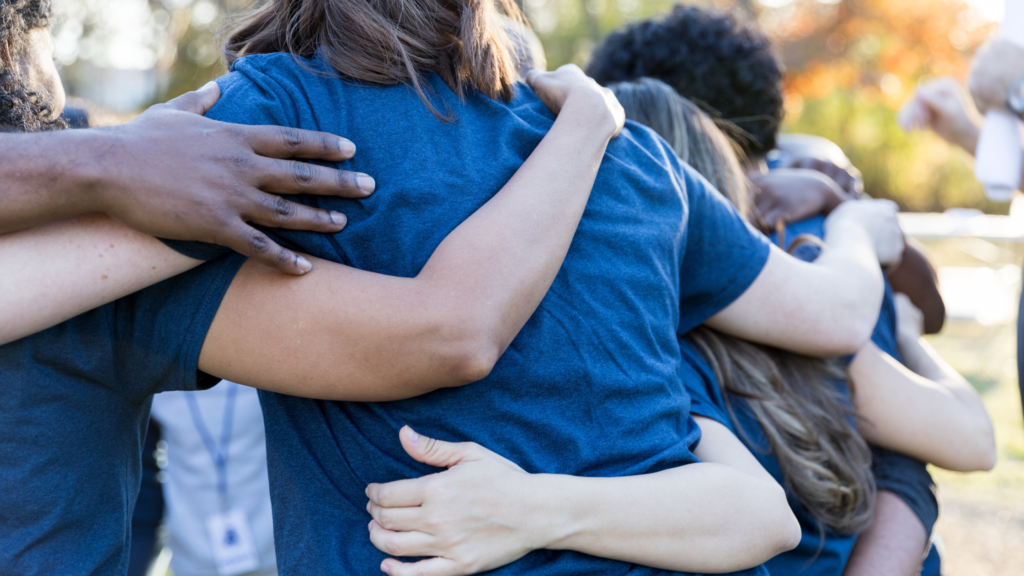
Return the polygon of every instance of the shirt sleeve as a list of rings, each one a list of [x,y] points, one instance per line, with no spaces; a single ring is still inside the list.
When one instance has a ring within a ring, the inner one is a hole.
[[[748,289],[765,265],[770,251],[770,245],[767,238],[744,221],[729,201],[725,198],[689,166],[680,165],[680,177],[685,185],[688,207],[685,248],[681,264],[680,285],[681,304],[679,333],[683,335],[726,307]]]
[[[231,253],[115,302],[113,318],[114,361],[118,384],[127,395],[140,402],[152,394],[172,390],[192,390],[208,388],[218,380],[198,371],[198,357],[213,319],[232,281],[245,260],[243,256]]]
[[[681,380],[684,384],[691,398],[691,414],[695,416],[701,416],[717,421],[733,431],[734,426],[724,406],[724,400],[716,378],[713,371],[704,358],[686,338],[680,340],[680,349],[682,360],[680,371]]]

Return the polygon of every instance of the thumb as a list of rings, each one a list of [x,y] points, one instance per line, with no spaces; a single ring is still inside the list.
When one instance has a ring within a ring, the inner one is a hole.
[[[167,106],[183,111],[203,115],[208,112],[219,99],[220,95],[220,87],[215,81],[211,81],[199,89],[183,94],[173,99],[166,103]]]
[[[438,440],[420,435],[407,425],[400,430],[400,440],[404,449],[413,459],[431,466],[442,468],[448,468],[464,462],[478,459],[478,450],[479,446],[474,443],[454,443]]]

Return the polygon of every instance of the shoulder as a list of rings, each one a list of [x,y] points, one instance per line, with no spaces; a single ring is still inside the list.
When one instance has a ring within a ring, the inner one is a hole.
[[[228,73],[217,80],[221,90],[221,98],[207,116],[219,120],[247,124],[269,124],[297,126],[301,115],[309,106],[305,94],[309,93],[314,83],[323,81],[324,75],[316,74],[318,62],[281,53],[246,56],[235,61]]]

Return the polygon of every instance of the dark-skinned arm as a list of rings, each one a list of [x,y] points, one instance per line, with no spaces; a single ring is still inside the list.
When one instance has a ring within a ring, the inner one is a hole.
[[[617,101],[573,65],[552,73],[532,72],[527,81],[558,116],[553,127],[510,181],[489,201],[448,235],[415,278],[391,277],[320,261],[303,279],[287,278],[251,261],[246,263],[232,282],[210,327],[199,357],[199,369],[208,374],[276,392],[332,400],[379,401],[407,398],[440,388],[467,384],[485,377],[542,300],[560,268],[584,210],[609,139],[620,130],[625,117]]]
[[[945,308],[937,283],[937,275],[932,265],[920,248],[914,245],[913,240],[907,239],[902,259],[894,269],[887,271],[887,277],[894,291],[906,294],[912,302],[924,315],[924,334],[936,334],[941,330],[945,319]]]
[[[219,87],[212,82],[200,90],[153,107],[128,124],[112,127],[27,134],[0,133],[0,234],[92,213],[104,213],[144,234],[178,240],[196,240],[226,246],[286,273],[301,274],[309,269],[309,262],[276,244],[249,224],[337,233],[345,224],[345,216],[284,200],[274,194],[311,193],[361,198],[373,191],[373,180],[367,176],[308,164],[293,159],[316,159],[333,162],[349,159],[356,151],[353,143],[333,135],[269,126],[237,126],[207,119],[202,116],[220,97]]]

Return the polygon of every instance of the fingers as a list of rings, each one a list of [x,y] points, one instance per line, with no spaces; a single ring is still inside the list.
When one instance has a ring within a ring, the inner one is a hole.
[[[422,478],[399,480],[383,484],[372,483],[368,485],[365,493],[372,503],[387,508],[417,507],[423,504],[424,499],[423,480],[431,476],[427,476]]]
[[[409,531],[420,530],[423,517],[423,511],[422,507],[387,508],[377,505],[371,501],[367,503],[367,510],[378,525],[388,530],[405,532]]]
[[[370,539],[374,546],[384,553],[394,556],[429,556],[434,554],[436,548],[432,545],[435,539],[431,536],[420,532],[398,532],[385,529],[373,519],[368,526]]]
[[[356,147],[351,141],[331,134],[277,126],[253,126],[239,128],[244,130],[245,139],[254,152],[262,156],[281,159],[314,159],[333,162],[338,162],[350,159],[355,153]]]
[[[220,94],[219,86],[216,82],[211,81],[198,90],[189,92],[175,98],[167,102],[164,106],[187,112],[203,115],[219,100]]]
[[[391,576],[458,576],[468,573],[459,570],[455,562],[445,558],[431,558],[426,560],[413,563],[404,563],[394,559],[386,559],[382,562],[381,571]]]
[[[305,194],[328,195],[358,199],[368,197],[375,189],[375,180],[369,175],[341,170],[298,161],[259,158],[253,164],[257,172],[257,186],[264,191],[282,194]]]
[[[274,242],[265,234],[241,221],[236,226],[230,229],[227,236],[222,238],[220,244],[230,248],[265,265],[285,273],[296,275],[303,275],[313,267],[305,257],[283,248]]]
[[[480,459],[480,447],[474,443],[450,443],[419,435],[408,426],[404,426],[400,431],[400,439],[403,447],[409,455],[418,461],[429,465],[441,468],[449,468],[461,462]]]
[[[242,214],[243,220],[264,226],[296,230],[307,230],[328,233],[335,233],[341,231],[347,223],[347,217],[341,213],[312,207],[269,194],[259,193],[260,197],[255,206]]]

